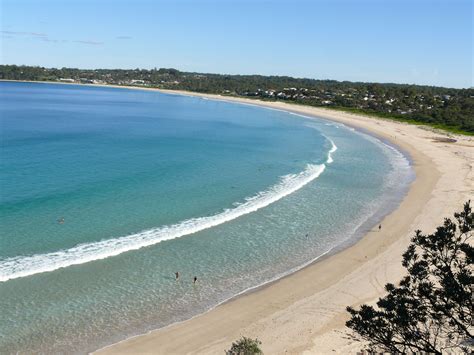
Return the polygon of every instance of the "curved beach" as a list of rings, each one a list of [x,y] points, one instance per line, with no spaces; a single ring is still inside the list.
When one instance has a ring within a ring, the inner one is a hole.
[[[336,254],[315,263],[291,275],[234,299],[190,320],[123,341],[100,350],[96,353],[146,353],[175,354],[193,353],[220,354],[236,339],[243,335],[260,339],[264,353],[326,353],[335,351],[339,353],[357,352],[361,345],[348,337],[344,323],[347,318],[346,306],[356,306],[362,303],[373,302],[384,293],[384,283],[398,281],[404,273],[400,263],[402,254],[409,242],[414,230],[420,229],[429,233],[447,217],[460,208],[463,202],[474,195],[474,140],[470,137],[456,135],[457,143],[447,143],[436,139],[444,135],[417,126],[317,108],[274,102],[266,102],[237,98],[176,92],[180,94],[195,95],[208,98],[254,104],[332,120],[367,131],[392,143],[408,153],[412,160],[416,178],[399,207],[383,219],[381,232],[370,232],[358,242]]]

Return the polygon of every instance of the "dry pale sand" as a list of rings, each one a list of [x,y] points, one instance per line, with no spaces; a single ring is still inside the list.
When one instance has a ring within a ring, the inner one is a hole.
[[[370,232],[356,244],[336,254],[256,291],[237,298],[193,319],[123,341],[100,350],[99,354],[117,354],[121,353],[138,354],[185,354],[190,353],[213,354],[223,354],[233,341],[243,335],[262,340],[262,350],[268,354],[278,354],[355,353],[362,345],[348,338],[344,323],[347,319],[346,306],[376,301],[384,292],[383,285],[388,282],[396,282],[403,274],[401,256],[416,228],[429,233],[447,217],[451,217],[453,212],[460,209],[464,201],[474,197],[474,137],[456,136],[457,142],[451,144],[434,140],[445,135],[416,126],[317,108],[281,103],[273,103],[211,95],[197,95],[218,99],[256,104],[322,117],[367,130],[394,143],[409,153],[412,157],[416,178],[400,207],[382,220],[383,230]]]

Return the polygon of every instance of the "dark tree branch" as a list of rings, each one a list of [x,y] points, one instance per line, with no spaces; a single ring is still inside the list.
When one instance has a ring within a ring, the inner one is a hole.
[[[358,311],[348,306],[351,319],[345,324],[362,338],[368,341],[370,348],[376,351],[403,352],[422,352],[440,354],[447,349],[466,352],[466,342],[473,343],[472,298],[474,248],[468,243],[472,235],[474,217],[469,200],[464,206],[463,211],[455,214],[455,222],[448,219],[430,235],[425,235],[420,231],[416,231],[411,243],[403,255],[402,265],[407,269],[408,275],[401,280],[398,286],[388,283],[385,287],[388,294],[377,302],[377,308],[363,304]]]

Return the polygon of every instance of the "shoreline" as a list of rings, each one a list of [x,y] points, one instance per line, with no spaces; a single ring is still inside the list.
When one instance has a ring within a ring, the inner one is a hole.
[[[345,307],[374,301],[384,293],[383,286],[386,282],[397,282],[403,273],[400,263],[402,254],[415,228],[430,232],[446,217],[451,217],[473,193],[473,174],[474,156],[469,149],[474,148],[474,140],[464,136],[457,136],[457,143],[435,142],[435,138],[443,133],[429,131],[413,125],[321,108],[216,95],[136,87],[45,82],[53,84],[80,85],[158,91],[164,93],[191,96],[278,109],[298,114],[318,117],[347,125],[389,142],[410,156],[410,164],[416,175],[404,197],[397,207],[382,218],[383,230],[379,233],[368,233],[328,256],[321,256],[311,263],[292,273],[244,292],[191,319],[132,337],[98,350],[97,353],[221,353],[242,335],[261,339],[263,351],[267,353],[324,353],[332,351],[348,353],[356,353],[362,345],[345,336],[344,322],[347,317]]]
[[[242,335],[260,338],[264,353],[300,353],[304,351],[323,353],[334,350],[338,352],[357,352],[360,345],[351,340],[346,340],[344,334],[345,307],[375,300],[384,293],[383,286],[386,282],[395,281],[401,278],[401,256],[414,230],[418,228],[419,216],[427,216],[422,210],[432,197],[432,193],[444,175],[431,155],[403,139],[403,129],[416,130],[418,134],[436,136],[440,134],[427,131],[415,126],[368,117],[276,102],[272,103],[231,97],[164,90],[157,90],[164,93],[193,96],[274,108],[305,115],[316,116],[367,131],[389,142],[409,154],[416,177],[399,206],[382,219],[384,238],[368,233],[354,244],[332,255],[312,263],[296,272],[237,296],[207,312],[186,321],[130,338],[96,351],[104,354],[145,352],[172,353],[220,353]],[[342,305],[339,311],[334,312],[316,327],[307,323],[304,314],[309,306],[317,313],[319,307],[328,307],[323,301],[340,297],[334,287],[346,285],[349,292],[353,288],[346,282],[354,272],[360,277],[375,271],[370,264],[377,262],[385,263],[384,256],[388,251],[390,255],[392,275],[377,285],[369,297],[358,297],[356,303],[349,294],[346,300],[337,302]],[[432,220],[430,226],[421,224],[419,228],[430,230],[442,222],[442,217],[450,217],[455,210],[460,208],[464,200],[456,197],[447,211]],[[313,334],[297,341],[304,331]],[[281,319],[281,325],[275,325],[275,319]],[[395,127],[387,132],[387,124]],[[326,348],[322,347],[320,339],[324,341]],[[437,143],[428,142],[436,147]]]
[[[315,258],[311,261],[263,283],[249,288],[219,303],[212,308],[183,321],[173,323],[163,327],[149,331],[143,334],[135,335],[115,343],[108,345],[93,352],[94,354],[99,353],[116,353],[113,348],[140,338],[151,336],[154,334],[190,321],[203,316],[225,305],[230,304],[240,298],[262,291],[283,280],[314,266],[316,264],[332,258],[345,250],[354,246],[367,235],[363,230],[370,230],[362,227],[368,226],[372,229],[400,207],[399,206],[411,189],[416,178],[411,178],[407,183],[399,202],[397,206],[392,206],[383,211],[377,211],[366,219],[359,227],[355,229],[353,234],[339,244]],[[195,97],[238,104],[242,104],[282,111],[300,116],[311,120],[316,119],[322,119],[327,121],[340,123],[361,133],[371,136],[380,141],[381,144],[386,144],[400,152],[409,163],[412,171],[414,173],[413,159],[408,150],[398,145],[397,142],[390,137],[379,133],[375,133],[369,129],[317,114],[305,112],[297,109],[302,105],[286,104],[289,108],[276,108],[273,102],[208,94],[204,94],[184,91],[168,90],[134,87],[103,85],[117,88],[121,88],[157,91],[166,94],[182,96]],[[123,353],[122,349],[118,349],[118,353]]]

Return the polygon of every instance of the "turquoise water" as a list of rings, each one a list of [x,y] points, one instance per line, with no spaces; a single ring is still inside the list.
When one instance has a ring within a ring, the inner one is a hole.
[[[377,139],[343,126],[280,111],[191,97],[136,90],[46,84],[0,83],[1,150],[0,173],[0,352],[87,352],[134,335],[194,316],[248,289],[282,276],[351,241],[398,203],[412,176],[408,161],[403,155]],[[178,283],[174,279],[175,270],[182,274]],[[191,281],[194,276],[199,277],[196,286]]]

